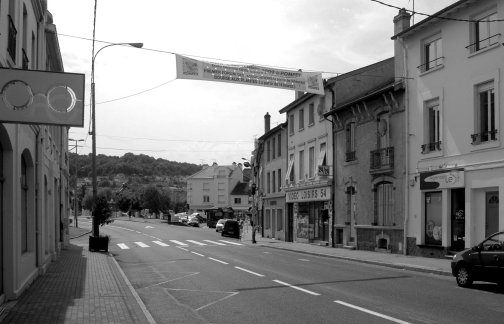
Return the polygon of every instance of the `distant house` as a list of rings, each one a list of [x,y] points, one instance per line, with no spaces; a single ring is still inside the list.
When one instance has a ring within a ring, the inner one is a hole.
[[[213,165],[204,167],[202,170],[192,175],[187,178],[187,202],[190,212],[203,211],[206,209],[214,207],[229,207],[234,205],[234,200],[231,199],[231,193],[239,183],[243,183],[243,173],[242,164],[233,163],[232,165],[219,165],[215,162]],[[241,206],[246,203],[248,209],[248,201],[235,205]],[[236,195],[237,199],[244,195]]]

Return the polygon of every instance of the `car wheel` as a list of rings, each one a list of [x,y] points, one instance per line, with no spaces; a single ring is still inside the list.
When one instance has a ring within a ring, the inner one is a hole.
[[[463,265],[458,267],[455,274],[457,283],[460,287],[469,287],[473,283],[473,279],[471,273],[467,267]]]

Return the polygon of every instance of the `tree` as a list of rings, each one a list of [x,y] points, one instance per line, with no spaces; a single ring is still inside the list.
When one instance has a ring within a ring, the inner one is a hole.
[[[154,213],[158,213],[162,208],[163,210],[163,201],[160,193],[157,188],[153,186],[148,186],[145,190],[142,195],[141,200],[142,198],[142,207],[146,209],[148,209]]]
[[[82,201],[82,207],[87,210],[92,210],[93,206],[93,198],[91,193],[86,193]]]
[[[132,200],[131,198],[124,195],[119,195],[117,198],[116,204],[117,208],[123,212],[126,212],[131,209],[132,205]]]
[[[95,207],[93,211],[93,216],[95,219],[95,224],[102,226],[110,223],[114,221],[111,218],[112,214],[112,211],[105,195],[99,195],[96,199]]]

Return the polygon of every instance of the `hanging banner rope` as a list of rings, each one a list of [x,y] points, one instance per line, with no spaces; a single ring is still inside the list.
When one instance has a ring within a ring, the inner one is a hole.
[[[300,91],[323,95],[324,91],[321,73],[296,71],[276,69],[254,65],[232,65],[201,61],[176,54],[177,79],[186,79],[212,81],[232,83],[277,88],[289,90]]]

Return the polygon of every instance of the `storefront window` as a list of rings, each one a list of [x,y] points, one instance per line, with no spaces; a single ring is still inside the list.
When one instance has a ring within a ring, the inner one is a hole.
[[[425,193],[425,244],[432,245],[442,245],[442,194],[439,190],[439,192],[429,192]]]

